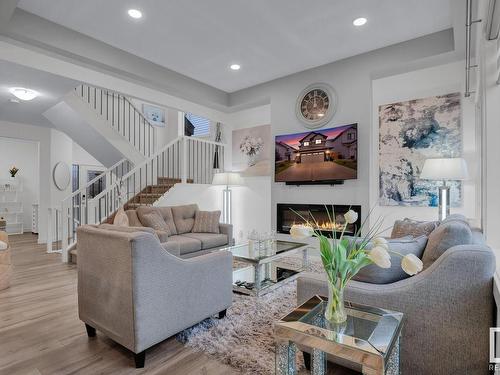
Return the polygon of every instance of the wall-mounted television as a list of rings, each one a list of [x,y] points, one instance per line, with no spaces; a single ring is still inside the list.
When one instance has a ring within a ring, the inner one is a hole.
[[[357,124],[350,124],[327,129],[313,130],[306,132],[275,136],[275,181],[298,185],[305,184],[329,184],[342,183],[342,181],[357,178]]]

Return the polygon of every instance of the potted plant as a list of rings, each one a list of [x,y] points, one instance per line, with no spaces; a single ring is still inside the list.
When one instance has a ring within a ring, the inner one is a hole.
[[[329,218],[332,223],[332,239],[323,235],[314,219],[312,224],[298,213],[305,223],[292,226],[290,233],[294,238],[303,239],[310,237],[315,237],[319,240],[321,260],[327,277],[328,285],[328,301],[325,311],[325,318],[332,323],[342,323],[347,320],[347,314],[344,305],[344,290],[350,280],[363,268],[371,264],[375,264],[382,268],[391,268],[391,257],[390,252],[402,257],[401,267],[408,275],[413,275],[421,271],[423,267],[422,261],[413,254],[403,256],[398,253],[390,251],[387,240],[378,235],[383,221],[377,220],[375,226],[368,230],[364,237],[358,237],[361,233],[367,217],[357,232],[355,238],[344,236],[347,226],[357,221],[358,214],[350,209],[344,216],[344,222],[339,238],[337,238],[336,224],[333,218]],[[366,249],[369,243],[373,244],[371,250]]]

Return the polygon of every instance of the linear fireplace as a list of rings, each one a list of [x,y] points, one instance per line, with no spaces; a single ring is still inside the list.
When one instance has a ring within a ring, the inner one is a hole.
[[[358,220],[354,223],[347,226],[346,235],[354,235],[360,227],[361,223],[361,206],[357,205],[333,205],[313,204],[280,204],[277,204],[277,232],[282,233],[289,234],[292,224],[301,224],[306,223],[318,230],[323,234],[331,237],[333,226],[336,226],[337,231],[342,230],[345,223],[344,215],[350,208],[358,213]],[[330,218],[335,218],[335,220],[330,220]],[[338,238],[341,233],[337,233]],[[305,221],[300,216],[306,219]]]

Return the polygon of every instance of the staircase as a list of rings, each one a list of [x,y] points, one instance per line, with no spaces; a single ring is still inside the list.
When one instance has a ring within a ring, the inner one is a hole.
[[[85,186],[74,193],[63,201],[60,214],[55,215],[58,220],[56,235],[51,241],[57,244],[60,240],[63,262],[69,262],[76,253],[76,230],[78,226],[86,224],[97,224],[105,222],[111,222],[117,210],[122,206],[126,209],[134,209],[142,205],[154,205],[156,201],[164,196],[175,185],[181,183],[211,184],[214,173],[214,158],[217,158],[219,169],[224,170],[224,144],[202,139],[180,136],[140,164],[135,166],[125,159],[121,161]],[[96,183],[100,178],[106,189],[93,198],[89,199],[88,190],[92,184]]]
[[[64,96],[61,102],[48,109],[43,115],[59,130],[67,134],[104,165],[108,167],[125,158],[135,165],[139,164],[156,153],[156,129],[133,104],[126,96],[104,89],[82,84]]]

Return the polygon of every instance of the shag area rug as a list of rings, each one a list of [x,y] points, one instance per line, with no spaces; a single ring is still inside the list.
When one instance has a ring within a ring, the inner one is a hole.
[[[233,305],[227,312],[227,316],[223,319],[211,318],[178,334],[177,339],[196,351],[203,352],[223,363],[240,370],[243,374],[270,375],[275,373],[275,350],[273,334],[273,323],[291,311],[296,307],[296,281],[292,280],[262,297],[254,297],[237,294],[233,294]],[[306,271],[313,272],[322,272],[322,266],[320,262],[312,262]],[[287,259],[285,263],[292,264],[296,263],[296,259]]]

